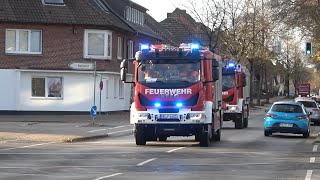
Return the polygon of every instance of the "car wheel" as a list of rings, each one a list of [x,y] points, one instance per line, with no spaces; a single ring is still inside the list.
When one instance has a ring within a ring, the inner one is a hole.
[[[303,134],[303,138],[308,138],[310,136],[310,132],[309,131]]]
[[[265,130],[264,132],[264,136],[268,136],[272,135],[272,133]]]

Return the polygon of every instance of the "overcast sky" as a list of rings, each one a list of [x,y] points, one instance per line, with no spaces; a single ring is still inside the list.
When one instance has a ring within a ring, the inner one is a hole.
[[[175,8],[179,6],[179,2],[181,2],[181,0],[130,0],[148,9],[150,11],[147,11],[148,13],[149,14],[159,22],[165,19],[167,15],[168,12],[172,12]]]

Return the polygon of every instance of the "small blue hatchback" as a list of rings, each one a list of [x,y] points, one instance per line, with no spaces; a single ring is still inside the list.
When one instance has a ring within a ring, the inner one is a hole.
[[[264,135],[267,136],[272,135],[272,133],[285,133],[302,134],[304,138],[308,138],[310,134],[310,123],[308,115],[304,107],[301,103],[297,102],[275,102],[267,113],[264,119]]]

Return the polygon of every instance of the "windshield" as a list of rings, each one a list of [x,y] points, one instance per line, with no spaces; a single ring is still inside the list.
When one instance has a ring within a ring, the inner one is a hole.
[[[299,86],[299,91],[302,92],[309,92],[309,87],[305,86],[301,86],[300,88]]]
[[[283,104],[275,104],[274,106],[273,104],[271,111],[279,112],[290,113],[301,113],[303,112],[301,106],[297,105]]]
[[[192,83],[199,82],[200,80],[200,63],[199,61],[195,62],[179,61],[181,63],[168,63],[168,61],[155,62],[153,61],[148,61],[146,62],[142,62],[139,64],[138,71],[138,81],[142,83],[154,83],[158,82],[165,83],[176,83],[183,82]]]
[[[234,87],[235,85],[235,76],[233,75],[224,75],[222,79],[222,90],[225,91],[226,91]]]
[[[298,101],[301,103],[306,107],[311,108],[316,108],[317,106],[315,102],[309,101]]]

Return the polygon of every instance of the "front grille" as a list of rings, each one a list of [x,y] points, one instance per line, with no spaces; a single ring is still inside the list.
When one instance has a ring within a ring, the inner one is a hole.
[[[197,103],[199,97],[199,93],[196,94],[188,99],[181,102],[185,106],[195,106]],[[150,100],[144,96],[140,94],[138,95],[141,105],[144,106],[154,106],[155,101]],[[177,101],[176,100],[170,101],[163,101],[159,100],[161,101],[161,106],[176,106]]]
[[[159,113],[179,113],[179,109],[175,108],[165,108],[167,109],[164,108],[162,109],[158,109]]]

